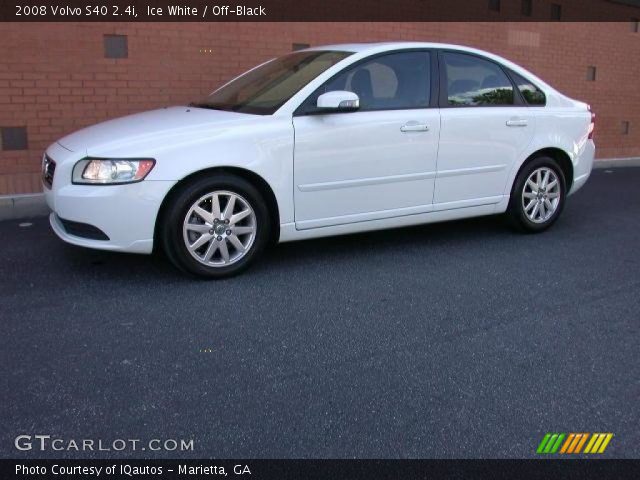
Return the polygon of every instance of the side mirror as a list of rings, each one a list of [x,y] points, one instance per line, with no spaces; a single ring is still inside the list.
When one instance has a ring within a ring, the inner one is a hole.
[[[317,102],[317,108],[321,110],[340,112],[356,111],[359,107],[359,98],[357,94],[347,91],[330,91],[319,96]]]

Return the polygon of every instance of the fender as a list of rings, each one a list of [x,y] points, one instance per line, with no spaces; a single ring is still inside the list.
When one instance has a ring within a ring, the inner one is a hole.
[[[534,154],[542,149],[554,148],[565,152],[573,166],[573,178],[569,179],[572,183],[583,174],[583,170],[590,171],[591,164],[585,161],[581,161],[588,146],[588,130],[591,119],[590,113],[585,109],[584,115],[576,117],[575,111],[571,112],[564,110],[547,107],[531,107],[535,109],[536,125],[536,131],[531,143],[527,147],[522,155],[521,160],[513,165],[504,188],[503,195],[509,196],[517,174],[525,162]]]
[[[156,165],[145,181],[165,181],[178,182],[200,171],[220,167],[233,167],[247,170],[261,177],[269,186],[275,195],[278,206],[280,221],[284,223],[293,221],[294,216],[293,203],[293,158],[294,132],[291,118],[277,117],[245,116],[241,119],[219,123],[204,123],[192,126],[188,129],[168,131],[161,140],[157,135],[108,145],[98,149],[89,150],[88,154],[103,157],[152,157],[156,159]]]

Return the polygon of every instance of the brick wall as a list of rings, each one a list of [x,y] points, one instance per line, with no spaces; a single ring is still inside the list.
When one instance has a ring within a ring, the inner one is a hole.
[[[0,24],[2,55],[0,59],[0,127],[26,127],[29,147],[25,150],[6,150],[7,145],[0,145],[0,195],[41,191],[39,169],[42,152],[49,143],[74,130],[110,118],[169,104],[184,104],[204,95],[231,77],[264,60],[291,51],[293,43],[317,44],[393,40],[439,41],[465,44],[500,54],[531,70],[568,95],[589,102],[597,114],[596,140],[599,158],[640,156],[640,61],[640,33],[633,32],[631,21],[624,23],[233,23],[58,23]],[[127,35],[128,59],[105,58],[104,35]],[[596,66],[596,81],[587,81],[588,66]],[[629,122],[628,134],[623,134],[623,122]]]

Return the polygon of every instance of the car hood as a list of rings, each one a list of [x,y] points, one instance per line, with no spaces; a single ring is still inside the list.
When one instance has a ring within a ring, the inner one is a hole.
[[[260,116],[232,112],[189,107],[168,107],[114,119],[79,130],[59,140],[59,144],[68,150],[88,155],[101,156],[118,154],[122,151],[131,155],[150,154],[161,145],[176,145],[205,135],[209,137],[239,123],[243,123],[261,118]]]

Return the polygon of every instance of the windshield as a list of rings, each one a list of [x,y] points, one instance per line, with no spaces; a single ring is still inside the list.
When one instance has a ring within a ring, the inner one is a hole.
[[[260,66],[241,76],[215,91],[201,101],[191,104],[196,107],[264,115],[271,115],[303,87],[327,69],[349,56],[352,52],[328,51],[306,51],[294,53],[274,59]]]

